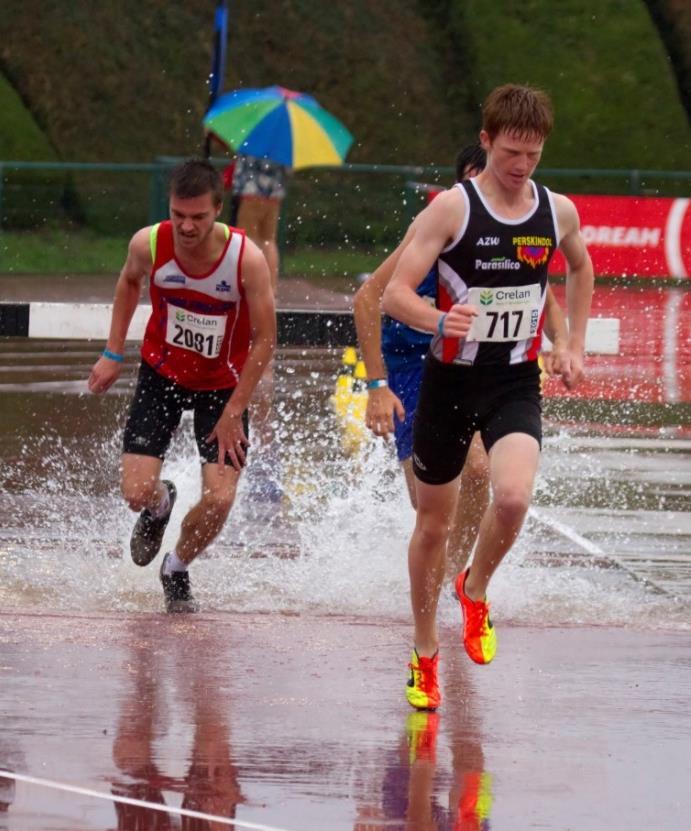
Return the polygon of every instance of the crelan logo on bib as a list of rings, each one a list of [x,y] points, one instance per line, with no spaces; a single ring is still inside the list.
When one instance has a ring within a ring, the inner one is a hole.
[[[480,303],[483,305],[489,305],[493,303],[494,299],[494,292],[490,289],[484,289],[480,294]]]
[[[180,311],[176,311],[175,316],[176,320],[180,322],[184,322],[186,318],[184,312]]]

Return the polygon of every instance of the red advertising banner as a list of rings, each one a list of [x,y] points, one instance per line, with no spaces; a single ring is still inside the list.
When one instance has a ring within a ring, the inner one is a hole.
[[[570,195],[579,213],[582,233],[592,259],[596,276],[629,276],[685,278],[691,276],[691,199],[610,196]],[[558,251],[550,263],[550,274],[563,274],[565,269],[564,258]]]

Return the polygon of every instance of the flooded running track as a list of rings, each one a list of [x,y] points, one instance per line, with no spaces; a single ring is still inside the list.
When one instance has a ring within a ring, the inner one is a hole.
[[[391,445],[372,440],[354,457],[346,456],[329,401],[339,353],[283,348],[274,367],[274,414],[254,434],[251,460],[226,529],[191,572],[203,613],[186,620],[164,616],[156,568],[135,568],[127,553],[133,518],[118,494],[118,458],[137,351],[128,348],[129,370],[110,394],[99,398],[84,392],[96,348],[79,342],[4,341],[0,348],[0,704],[4,716],[0,742],[0,767],[56,781],[67,791],[0,780],[0,830],[106,831],[222,828],[218,822],[156,813],[151,805],[165,805],[289,831],[405,829],[409,831],[514,831],[519,816],[521,828],[687,831],[691,805],[687,789],[691,677],[691,477],[688,405],[546,400],[544,449],[535,502],[519,542],[493,580],[491,601],[499,636],[499,656],[489,668],[472,666],[458,646],[458,608],[447,587],[441,596],[443,705],[436,717],[411,714],[403,695],[410,640],[406,546],[414,521]],[[199,465],[186,419],[164,468],[181,492],[164,545],[172,544],[181,518],[198,493]],[[148,808],[112,802],[113,795],[147,802]],[[105,799],[71,793],[73,785],[98,791]]]
[[[360,614],[376,603],[383,612],[406,618],[408,611],[405,553],[413,519],[391,445],[367,439],[354,457],[342,452],[342,436],[329,402],[340,354],[333,350],[282,349],[277,357],[273,383],[274,408],[265,425],[253,431],[250,463],[227,527],[195,571],[195,583],[211,608],[228,611],[321,610]],[[657,410],[627,401],[616,422],[592,422],[603,402],[593,402],[590,415],[585,401],[545,399],[546,435],[534,506],[522,536],[493,584],[497,609],[517,623],[602,623],[691,628],[691,438],[686,438],[689,404],[667,404],[665,415],[676,423],[676,433],[657,423]],[[160,602],[156,574],[134,568],[126,555],[133,518],[118,496],[118,470],[121,431],[134,378],[136,348],[128,349],[128,370],[109,395],[98,397],[84,391],[95,348],[83,342],[4,341],[0,361],[1,453],[0,508],[5,519],[0,530],[0,565],[6,574],[0,588],[1,601],[29,609],[157,610]],[[182,493],[163,545],[173,544],[179,519],[199,493],[199,464],[186,419],[163,469]],[[518,571],[523,589],[519,599],[512,590]],[[359,581],[363,569],[371,576],[366,586]]]

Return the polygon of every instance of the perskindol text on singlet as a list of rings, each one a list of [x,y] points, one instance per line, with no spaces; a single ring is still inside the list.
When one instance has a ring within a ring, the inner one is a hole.
[[[513,220],[503,218],[492,211],[473,180],[458,184],[466,206],[464,223],[453,242],[439,255],[438,264],[437,307],[446,312],[455,304],[473,304],[480,311],[465,339],[447,338],[436,335],[431,344],[432,354],[442,362],[469,365],[514,364],[537,359],[541,344],[548,265],[559,242],[557,225],[552,196],[546,188],[531,181],[535,204],[523,217]]]
[[[172,223],[166,220],[151,228],[151,246],[153,265],[150,280],[152,310],[141,349],[142,359],[161,375],[189,389],[201,391],[234,387],[237,383],[249,350],[250,333],[249,316],[241,280],[241,265],[245,242],[244,231],[224,226],[227,239],[222,253],[211,270],[204,275],[191,275],[184,271],[175,256]]]

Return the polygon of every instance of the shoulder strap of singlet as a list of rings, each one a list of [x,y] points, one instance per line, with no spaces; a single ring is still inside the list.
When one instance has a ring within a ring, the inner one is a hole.
[[[468,189],[469,181],[456,183],[454,187],[458,188],[465,202],[466,209],[464,219],[453,240],[442,250],[441,254],[446,254],[453,250],[458,244],[466,231],[470,220],[471,208],[470,198]]]
[[[174,245],[172,227],[172,223],[168,220],[157,223],[151,227],[149,240],[152,259],[155,268],[174,257]]]
[[[485,210],[485,207],[476,187],[470,180],[464,180],[460,185],[465,191],[468,196],[471,205],[474,210],[478,208]]]
[[[531,180],[535,188],[535,192],[538,204],[535,214],[550,215],[555,225],[555,232],[556,230],[556,220],[554,212],[553,204],[549,190],[544,186],[533,180]]]
[[[151,227],[149,239],[152,262],[155,263],[156,259],[156,253],[158,233],[160,225],[160,223],[157,223]]]

